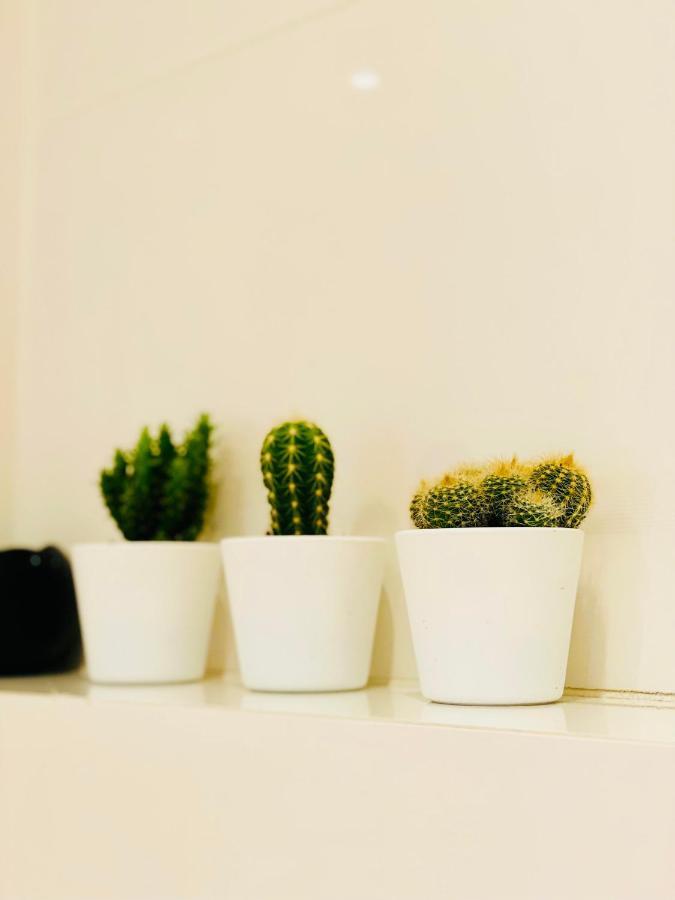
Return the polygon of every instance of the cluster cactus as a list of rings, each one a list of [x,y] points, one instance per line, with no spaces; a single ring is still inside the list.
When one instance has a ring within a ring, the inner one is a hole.
[[[590,482],[585,472],[576,464],[572,455],[544,460],[538,463],[522,463],[516,457],[507,461],[498,461],[482,467],[462,467],[445,475],[432,485],[423,482],[411,501],[410,514],[414,525],[419,528],[496,527],[559,527],[576,528],[581,524],[591,504],[592,494]]]
[[[187,432],[182,443],[176,446],[166,423],[162,425],[157,435],[153,437],[148,428],[144,428],[135,447],[129,451],[116,450],[111,468],[101,471],[99,484],[105,504],[124,537],[131,541],[195,541],[203,529],[209,497],[210,452],[212,440],[213,427],[208,415],[200,416],[193,429]]]
[[[334,457],[329,438],[316,424],[301,420],[286,422],[272,429],[264,439],[260,457],[261,468],[271,512],[270,532],[275,535],[325,535],[328,528],[329,505],[334,473]]]

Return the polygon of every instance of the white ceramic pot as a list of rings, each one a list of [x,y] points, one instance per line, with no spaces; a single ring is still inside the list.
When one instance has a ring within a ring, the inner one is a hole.
[[[559,699],[563,693],[575,599],[582,555],[583,533],[578,530],[558,528],[459,528],[410,530],[397,533],[396,542],[423,696],[433,701],[462,704],[524,704],[550,702]]]
[[[88,673],[91,680],[103,683],[169,683],[198,680],[204,675],[220,570],[217,544],[183,542],[121,542],[104,544],[80,544],[73,547],[72,560]]]
[[[228,592],[243,682],[249,689],[269,691],[335,691],[361,688],[367,683],[384,566],[384,540],[380,538],[316,536],[268,536],[225,539],[221,544]]]

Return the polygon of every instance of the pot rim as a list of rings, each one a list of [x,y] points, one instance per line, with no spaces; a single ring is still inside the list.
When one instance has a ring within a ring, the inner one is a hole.
[[[444,533],[449,534],[480,534],[519,533],[545,532],[558,534],[563,533],[574,533],[584,535],[583,529],[563,527],[558,526],[554,527],[501,526],[487,527],[421,528],[404,529],[395,532],[395,537],[415,534],[419,535]]]
[[[82,549],[106,549],[133,548],[137,549],[154,547],[159,548],[164,548],[171,547],[176,548],[180,547],[182,553],[184,548],[199,548],[200,552],[205,549],[210,549],[217,548],[217,541],[156,541],[152,540],[144,541],[118,540],[110,540],[112,541],[88,542],[76,542],[70,545],[70,550]]]
[[[221,539],[220,545],[245,542],[253,543],[258,542],[270,544],[272,539],[276,543],[286,542],[303,543],[341,543],[345,542],[356,543],[386,543],[387,539],[383,537],[370,536],[326,535],[256,535],[252,536],[232,536]]]

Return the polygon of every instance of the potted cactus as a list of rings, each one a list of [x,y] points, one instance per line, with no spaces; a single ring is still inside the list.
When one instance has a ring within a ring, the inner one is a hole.
[[[380,538],[328,536],[329,507],[334,471],[334,455],[328,438],[317,425],[306,421],[289,421],[271,430],[263,441],[260,463],[271,510],[268,536],[225,539],[222,544],[225,575],[244,685],[250,689],[270,691],[334,691],[361,688],[367,683],[383,570],[384,541]]]
[[[583,534],[578,528],[588,511],[592,497],[589,478],[570,456],[523,464],[516,459],[475,467],[462,467],[429,484],[423,483],[412,499],[410,511],[414,529],[398,532],[396,541],[422,692],[429,700],[450,703],[481,704],[516,704],[550,702],[559,699],[563,692],[573,613],[582,554]]]
[[[204,675],[220,567],[217,544],[195,542],[203,529],[209,496],[210,453],[213,428],[207,415],[202,415],[180,444],[176,445],[166,424],[153,437],[145,427],[134,449],[128,451],[116,450],[112,466],[100,474],[100,488],[106,506],[126,541],[76,545],[73,549],[74,574],[89,677],[94,681],[108,683],[158,683],[196,680]]]

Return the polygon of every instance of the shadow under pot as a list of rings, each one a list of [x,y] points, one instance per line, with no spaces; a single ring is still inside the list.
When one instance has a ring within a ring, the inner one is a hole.
[[[384,539],[368,537],[322,536],[275,536],[224,539],[221,543],[227,588],[243,682],[247,688],[261,691],[300,692],[353,690],[364,687],[368,680],[376,620],[384,568]]]
[[[422,694],[429,700],[445,703],[492,705],[548,703],[559,699],[563,692],[583,543],[583,532],[567,528],[502,527],[498,528],[455,528],[398,531],[396,541]]]
[[[220,573],[220,562],[217,544],[185,542],[138,541],[101,544],[80,544],[73,547],[72,560],[88,675],[92,681],[103,683],[169,683],[195,681],[205,674],[210,634]]]

